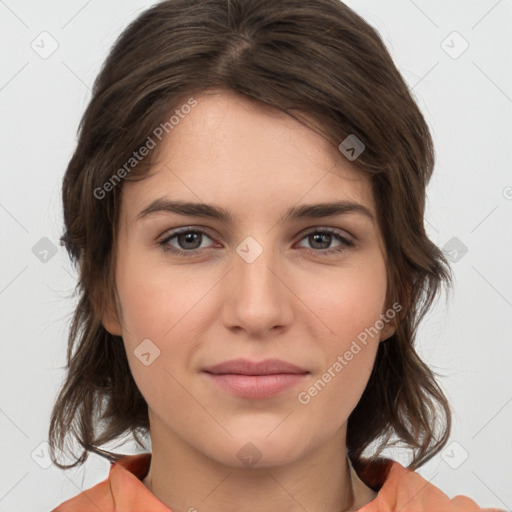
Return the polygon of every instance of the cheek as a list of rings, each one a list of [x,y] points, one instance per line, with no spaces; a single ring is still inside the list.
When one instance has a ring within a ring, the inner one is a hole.
[[[192,304],[198,301],[197,293],[192,293],[184,282],[180,281],[183,277],[181,273],[175,272],[174,280],[164,273],[156,272],[149,273],[136,270],[118,287],[123,311],[123,339],[131,372],[138,388],[152,410],[161,411],[165,408],[185,410],[186,397],[179,384],[182,380],[181,374],[177,374],[173,365],[184,366],[192,349],[192,345],[181,335],[187,332],[187,326],[191,327],[190,316]],[[187,414],[183,414],[183,420],[187,420]]]
[[[181,265],[171,269],[168,265],[158,265],[145,263],[143,257],[138,259],[135,249],[128,258],[119,258],[116,276],[118,289],[121,301],[123,322],[123,339],[131,371],[139,389],[150,406],[164,403],[177,405],[185,398],[178,383],[199,342],[197,318],[208,319],[209,312],[205,309],[206,300],[202,300],[207,296],[214,283],[197,275],[192,269]]]
[[[307,297],[307,303],[312,313],[317,315],[322,321],[332,336],[333,342],[333,348],[342,348],[344,343],[355,337],[369,327],[374,325],[384,312],[386,295],[387,283],[386,271],[384,263],[380,258],[370,258],[355,267],[341,267],[333,271],[318,273],[315,277],[314,286],[303,287],[302,296]]]
[[[122,307],[124,328],[131,342],[135,342],[135,337],[160,339],[172,330],[181,321],[188,322],[188,316],[211,285],[203,280],[199,280],[190,267],[180,266],[173,268],[168,265],[157,262],[148,262],[147,257],[143,254],[138,255],[135,247],[129,258],[119,258],[116,276]]]
[[[335,423],[350,413],[357,404],[367,384],[379,345],[381,322],[381,314],[384,313],[387,281],[383,262],[376,260],[373,264],[358,268],[340,268],[338,272],[315,280],[315,288],[309,292],[307,304],[312,313],[311,318],[315,316],[321,320],[317,331],[312,337],[317,340],[315,348],[322,353],[322,365],[318,369],[312,387],[303,390],[305,394],[301,403],[315,403],[314,407],[318,407]]]

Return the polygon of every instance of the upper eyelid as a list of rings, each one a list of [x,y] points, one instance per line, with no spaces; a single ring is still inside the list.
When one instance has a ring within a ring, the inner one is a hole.
[[[209,234],[209,230],[203,227],[188,226],[186,227],[168,229],[159,237],[162,241],[173,237],[183,233],[192,232],[197,231],[195,232],[200,232],[207,235],[208,237],[213,239],[212,235]]]

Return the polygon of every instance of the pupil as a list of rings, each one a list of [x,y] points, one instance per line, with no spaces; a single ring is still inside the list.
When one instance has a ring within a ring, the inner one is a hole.
[[[312,235],[315,244],[317,241],[321,244],[323,243],[323,246],[320,248],[326,248],[329,246],[330,238],[331,235],[327,234],[316,234]],[[324,241],[322,243],[322,239],[324,239]],[[326,242],[325,240],[326,238],[327,240]]]
[[[197,245],[197,239],[195,240],[196,246],[190,247],[186,244],[190,243],[194,245],[194,237],[198,237],[199,233],[195,232],[188,232],[181,235],[180,245],[184,246],[184,248],[193,249],[194,249],[200,246]],[[184,244],[181,244],[181,240],[182,242],[184,239]]]

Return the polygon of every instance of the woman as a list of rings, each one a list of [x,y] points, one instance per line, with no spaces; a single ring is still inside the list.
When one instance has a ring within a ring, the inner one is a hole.
[[[97,80],[63,184],[65,232],[61,240],[80,269],[80,296],[69,338],[68,375],[53,410],[49,433],[53,461],[62,469],[84,463],[90,451],[108,457],[113,466],[106,480],[55,508],[57,512],[96,510],[136,511],[307,510],[480,511],[475,501],[460,495],[452,500],[414,471],[445,447],[451,428],[450,407],[433,374],[413,349],[417,325],[451,275],[441,252],[427,237],[423,225],[425,191],[434,164],[432,140],[424,119],[376,31],[338,0],[217,0],[201,1],[169,0],[142,13],[117,40]],[[99,448],[127,433],[151,436],[151,453],[123,456]],[[408,468],[379,455],[393,437],[411,449],[413,458]],[[56,455],[71,434],[84,450],[71,466],[59,464]]]

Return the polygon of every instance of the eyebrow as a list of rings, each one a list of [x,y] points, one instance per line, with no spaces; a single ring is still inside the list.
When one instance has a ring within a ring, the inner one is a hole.
[[[215,219],[230,225],[234,222],[234,215],[230,210],[220,207],[202,203],[179,201],[171,201],[165,198],[158,198],[153,201],[138,214],[135,220],[142,219],[158,212],[166,212],[173,213],[185,216],[191,216]],[[280,223],[301,219],[313,219],[353,213],[359,214],[368,218],[374,223],[374,218],[370,210],[361,204],[351,201],[338,201],[313,204],[304,204],[290,208],[280,219]]]

